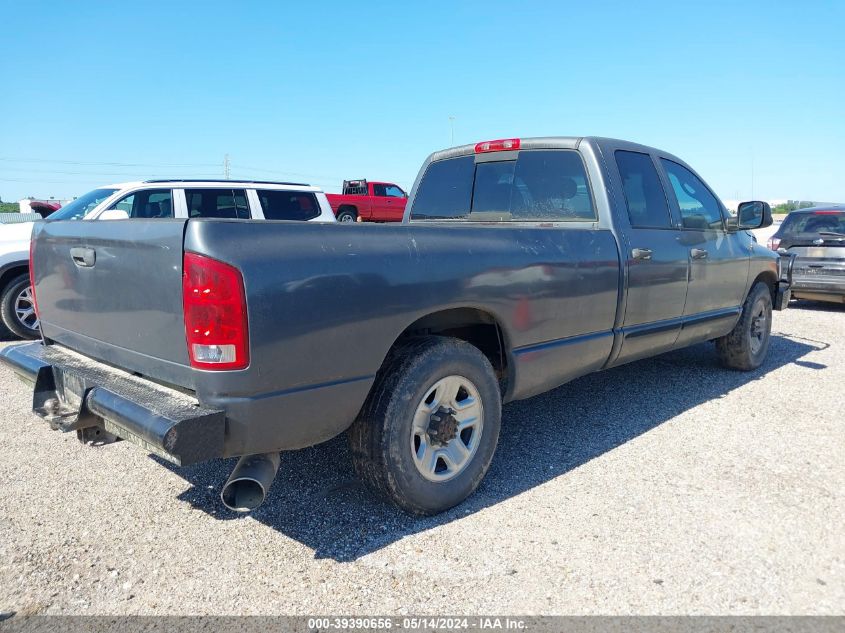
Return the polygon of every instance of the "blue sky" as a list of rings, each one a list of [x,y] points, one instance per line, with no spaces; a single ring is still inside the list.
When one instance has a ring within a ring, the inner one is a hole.
[[[683,157],[726,199],[747,199],[753,197],[845,201],[845,2],[528,2],[213,2],[63,2],[0,0],[3,47],[0,51],[0,198],[9,201],[26,195],[70,197],[104,183],[156,176],[222,176],[223,155],[229,153],[233,177],[304,180],[334,192],[344,177],[393,180],[409,188],[426,154],[450,145],[450,116],[454,117],[454,144],[504,137],[593,134],[619,137],[660,147]]]

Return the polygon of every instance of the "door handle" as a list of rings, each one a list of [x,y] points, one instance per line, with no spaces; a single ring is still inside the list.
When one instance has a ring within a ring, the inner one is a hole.
[[[708,256],[708,251],[703,249],[693,248],[690,251],[691,258],[697,260],[706,259]]]
[[[76,266],[81,267],[93,267],[96,260],[96,253],[95,249],[88,247],[75,247],[70,249],[71,258]]]
[[[633,248],[631,252],[632,258],[638,260],[651,260],[653,253],[652,249],[644,248]]]

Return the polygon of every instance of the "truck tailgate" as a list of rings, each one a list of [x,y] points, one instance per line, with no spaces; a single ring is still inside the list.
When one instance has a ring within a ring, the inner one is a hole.
[[[44,336],[88,356],[115,364],[138,373],[186,387],[192,387],[182,309],[182,248],[185,220],[145,220],[46,222],[36,228],[34,239],[34,278],[37,304]]]

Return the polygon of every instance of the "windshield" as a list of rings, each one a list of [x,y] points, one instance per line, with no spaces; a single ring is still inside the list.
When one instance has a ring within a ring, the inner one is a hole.
[[[60,220],[78,220],[84,218],[84,216],[107,198],[116,192],[118,189],[96,189],[85,194],[77,198],[49,216],[49,221]]]
[[[779,231],[780,237],[792,237],[801,234],[808,234],[817,235],[824,232],[845,233],[845,212],[833,211],[819,211],[808,213],[792,213],[784,220]]]

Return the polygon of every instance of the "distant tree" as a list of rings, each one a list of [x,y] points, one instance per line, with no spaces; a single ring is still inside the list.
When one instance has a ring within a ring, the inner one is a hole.
[[[772,210],[774,214],[785,214],[798,209],[814,207],[815,203],[811,201],[788,200],[787,202],[775,206]]]

